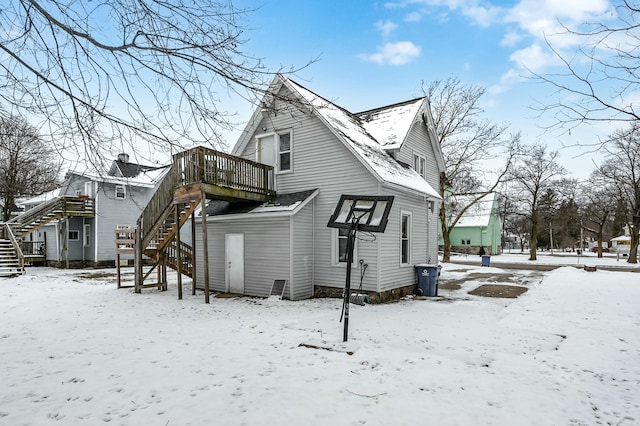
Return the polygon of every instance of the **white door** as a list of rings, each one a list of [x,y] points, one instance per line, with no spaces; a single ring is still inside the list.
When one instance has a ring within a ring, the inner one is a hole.
[[[225,275],[227,292],[233,293],[244,294],[244,234],[225,234],[225,249],[226,271]]]
[[[263,136],[258,138],[257,143],[257,152],[256,161],[260,163],[272,166],[275,166],[276,152],[275,148],[274,135],[267,136]]]

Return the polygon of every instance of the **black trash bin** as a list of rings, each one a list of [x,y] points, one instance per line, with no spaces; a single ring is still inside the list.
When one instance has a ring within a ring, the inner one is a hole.
[[[437,265],[431,265],[426,264],[422,265],[415,265],[416,272],[418,280],[418,286],[421,291],[422,295],[426,296],[431,297],[437,296],[438,290],[438,280],[440,272],[440,267]]]

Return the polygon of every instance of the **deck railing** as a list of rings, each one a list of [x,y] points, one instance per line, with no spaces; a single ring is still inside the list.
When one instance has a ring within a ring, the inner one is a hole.
[[[10,219],[7,223],[17,235],[22,235],[25,233],[31,232],[50,221],[63,216],[85,216],[90,217],[95,215],[94,204],[94,199],[82,196],[63,196],[54,198]]]
[[[198,183],[202,183],[272,196],[276,195],[273,167],[253,161],[203,147],[196,147],[174,155],[171,168],[164,177],[138,220],[137,225],[144,246],[149,243],[152,234],[173,200],[175,188]]]

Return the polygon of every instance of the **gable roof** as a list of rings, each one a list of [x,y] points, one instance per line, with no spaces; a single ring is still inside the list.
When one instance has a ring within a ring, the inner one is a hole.
[[[378,143],[386,149],[399,149],[406,138],[414,122],[422,116],[421,112],[425,107],[426,98],[419,98],[388,106],[362,112],[356,114],[360,119],[363,127],[375,138]]]
[[[165,168],[168,166],[149,166],[133,163],[127,161],[123,161],[119,158],[115,160],[114,159],[108,173],[110,176],[119,177],[130,178],[134,178],[143,173]]]
[[[141,171],[134,177],[126,177],[112,176],[96,175],[89,173],[71,171],[67,172],[67,178],[74,175],[98,182],[117,184],[121,184],[151,188],[155,187],[170,168],[167,165],[162,167],[154,167]]]
[[[324,123],[345,146],[369,171],[380,183],[394,188],[417,192],[431,199],[441,199],[440,194],[413,169],[397,162],[386,150],[391,147],[399,147],[406,138],[412,124],[428,111],[428,102],[423,98],[372,110],[361,114],[365,119],[342,108],[287,78],[281,75],[277,75],[268,92],[274,93],[284,85],[296,97],[311,108],[312,112]],[[234,155],[242,151],[260,122],[261,110],[257,107],[243,134],[233,150]],[[393,118],[400,120],[393,126]]]
[[[466,211],[456,224],[455,227],[484,227],[488,226],[492,215],[494,212],[494,206],[496,199],[496,193],[489,193]],[[472,202],[471,197],[457,196],[457,199],[462,201],[464,203]]]

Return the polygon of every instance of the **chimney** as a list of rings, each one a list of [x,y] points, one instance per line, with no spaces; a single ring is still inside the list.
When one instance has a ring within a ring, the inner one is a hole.
[[[117,158],[119,162],[128,163],[129,161],[129,155],[126,153],[120,153]]]

